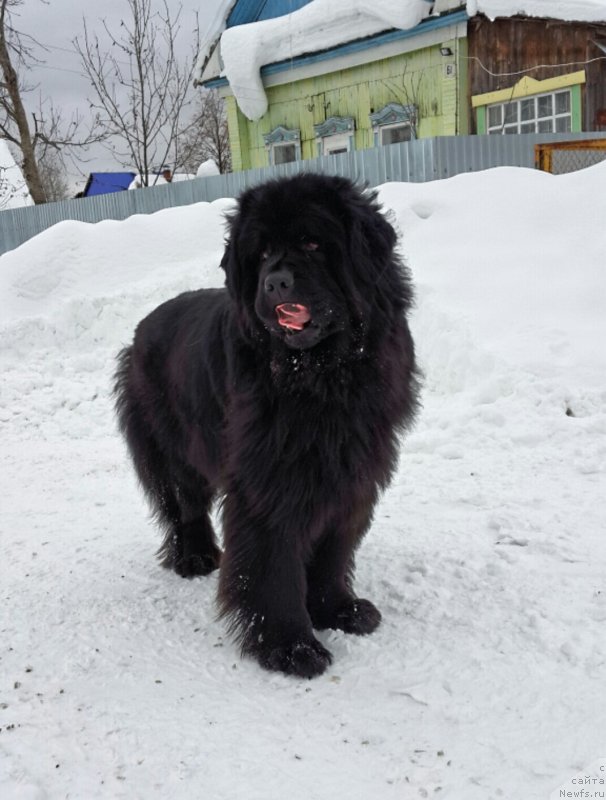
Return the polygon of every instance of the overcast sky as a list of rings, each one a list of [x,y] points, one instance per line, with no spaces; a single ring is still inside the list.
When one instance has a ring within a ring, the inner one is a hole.
[[[40,53],[45,63],[37,66],[31,77],[38,85],[43,97],[51,98],[55,107],[62,110],[65,118],[70,118],[72,111],[79,109],[84,116],[88,113],[87,98],[92,92],[86,79],[82,77],[79,58],[73,47],[73,39],[82,34],[84,18],[90,32],[98,32],[101,40],[103,32],[100,21],[105,18],[111,31],[118,31],[121,19],[128,16],[128,5],[126,0],[107,0],[76,2],[72,0],[25,0],[19,10],[19,17],[14,18],[15,28],[31,35],[48,48],[47,52]],[[189,53],[192,43],[196,12],[198,13],[201,31],[203,35],[213,23],[217,15],[226,4],[226,0],[168,0],[169,9],[175,14],[182,4],[181,25],[181,44],[185,53]],[[90,161],[81,167],[83,172],[121,169],[105,151],[97,147],[89,152]]]

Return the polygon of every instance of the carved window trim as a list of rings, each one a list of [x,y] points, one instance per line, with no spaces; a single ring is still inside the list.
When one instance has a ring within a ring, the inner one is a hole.
[[[416,106],[412,104],[407,105],[391,102],[378,111],[369,115],[374,137],[374,145],[379,146],[383,145],[381,132],[390,128],[403,127],[408,127],[410,131],[410,139],[415,139],[418,117],[418,110]]]
[[[354,143],[355,121],[353,117],[342,117],[332,116],[321,123],[314,125],[314,131],[317,143],[318,156],[329,155],[332,148],[352,152],[355,148]]]
[[[289,129],[283,126],[278,126],[269,133],[263,135],[265,146],[268,153],[269,162],[272,166],[278,163],[287,163],[301,160],[301,141],[300,130],[296,129]],[[294,148],[294,159],[282,160],[276,160],[277,152],[282,148]]]

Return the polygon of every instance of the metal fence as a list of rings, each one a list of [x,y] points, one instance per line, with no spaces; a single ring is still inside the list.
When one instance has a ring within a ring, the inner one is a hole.
[[[535,145],[560,141],[581,141],[585,139],[606,139],[606,133],[569,134],[538,134],[462,136],[424,139],[376,148],[224,175],[201,178],[150,188],[0,211],[0,254],[13,249],[52,225],[65,220],[77,220],[93,223],[106,219],[122,220],[135,214],[149,214],[165,208],[236,196],[245,188],[275,177],[310,171],[341,175],[374,186],[391,181],[424,182],[500,166],[514,166],[531,168],[535,167]]]

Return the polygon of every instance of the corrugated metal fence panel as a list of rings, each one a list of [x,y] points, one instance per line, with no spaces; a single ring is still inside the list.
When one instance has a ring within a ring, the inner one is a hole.
[[[494,136],[440,137],[409,142],[243,172],[197,179],[150,188],[51,203],[45,205],[0,211],[0,254],[13,249],[52,225],[64,220],[77,220],[94,223],[106,219],[122,220],[134,214],[149,214],[165,208],[237,196],[244,189],[275,177],[305,172],[319,172],[342,175],[370,186],[376,186],[389,181],[423,182],[498,166],[534,167],[534,144],[550,142],[606,138],[606,133],[591,133],[578,134],[550,134]]]
[[[579,141],[606,137],[606,133],[589,133],[539,134],[491,136],[441,137],[432,140],[435,144],[435,178],[445,178],[466,172],[472,172],[502,166],[514,166],[534,169],[534,145],[548,142],[561,141]]]

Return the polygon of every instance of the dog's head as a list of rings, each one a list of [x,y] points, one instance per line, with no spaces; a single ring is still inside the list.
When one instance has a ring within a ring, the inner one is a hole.
[[[396,233],[380,212],[372,194],[366,193],[344,178],[312,174],[303,174],[290,178],[277,180],[249,189],[241,195],[236,212],[229,220],[229,235],[223,262],[228,290],[239,311],[245,327],[254,336],[269,334],[293,349],[308,349],[336,334],[346,335],[355,327],[365,323],[379,295],[391,294],[396,302],[403,291],[393,253]]]

